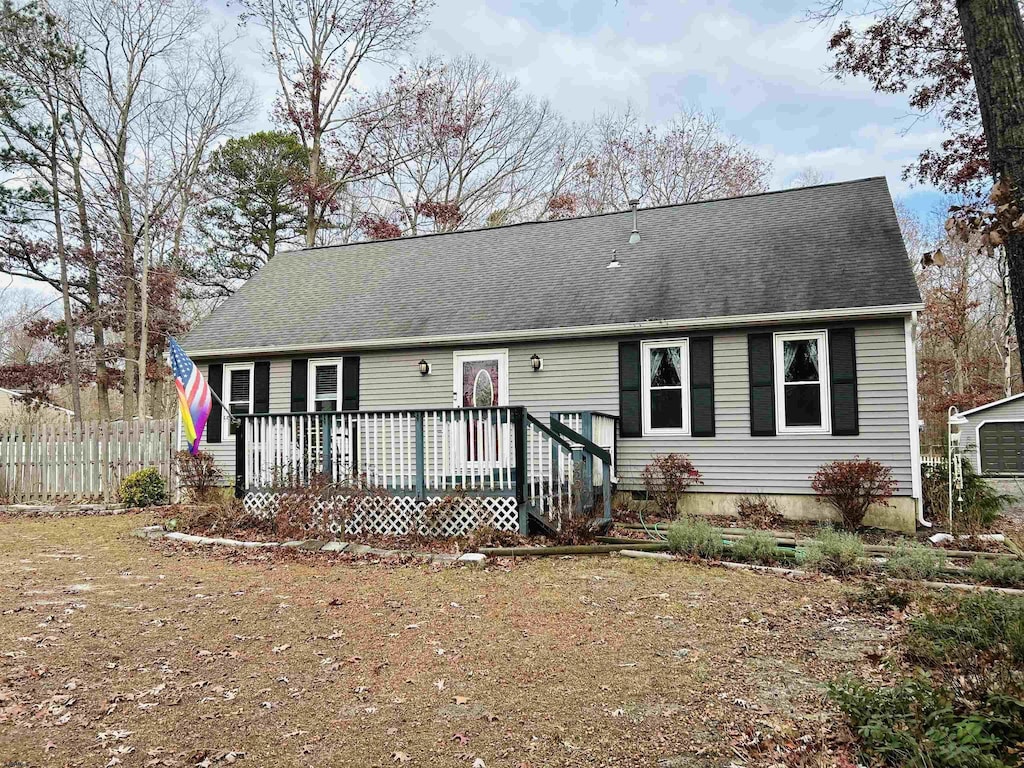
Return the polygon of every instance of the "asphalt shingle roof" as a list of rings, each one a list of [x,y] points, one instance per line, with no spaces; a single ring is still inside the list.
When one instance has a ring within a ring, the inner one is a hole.
[[[281,348],[401,338],[467,335],[504,331],[564,328],[621,323],[911,304],[921,301],[884,177],[719,200],[643,209],[638,213],[642,243],[630,245],[631,211],[578,218],[281,253],[186,336],[183,345],[191,355],[215,350]],[[622,267],[606,269],[615,248]]]

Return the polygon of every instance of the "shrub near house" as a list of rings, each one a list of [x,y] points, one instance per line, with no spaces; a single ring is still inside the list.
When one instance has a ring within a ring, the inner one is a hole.
[[[892,477],[890,468],[872,459],[856,459],[836,461],[822,465],[812,478],[811,486],[818,495],[817,501],[827,503],[838,511],[846,528],[854,530],[860,527],[871,505],[889,506],[889,499],[897,492],[897,483]]]

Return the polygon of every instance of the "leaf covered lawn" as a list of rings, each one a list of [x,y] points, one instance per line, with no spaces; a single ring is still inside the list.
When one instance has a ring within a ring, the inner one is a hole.
[[[800,582],[703,566],[601,557],[504,562],[483,568],[391,564],[293,552],[268,553],[179,549],[132,538],[129,532],[150,520],[129,516],[0,521],[0,763],[33,766],[462,766],[466,768],[632,765],[836,765],[843,735],[821,686],[876,653],[889,631],[882,620],[849,612],[842,586],[831,582]]]

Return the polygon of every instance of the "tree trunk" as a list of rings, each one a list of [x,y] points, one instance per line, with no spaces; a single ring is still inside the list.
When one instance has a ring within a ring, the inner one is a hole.
[[[81,389],[81,382],[78,364],[76,341],[76,326],[71,307],[67,261],[64,239],[59,186],[57,151],[57,139],[60,128],[56,112],[51,112],[51,130],[50,165],[55,236],[59,266],[65,328],[67,336],[68,368],[74,420],[82,422]]]
[[[138,414],[140,419],[146,417],[148,330],[149,299],[148,294],[148,279],[152,254],[151,253],[150,211],[147,198],[147,204],[145,209],[143,256],[140,290],[141,310],[138,367]],[[148,168],[147,170],[146,194],[148,198]]]
[[[1017,0],[957,0],[958,13],[972,68],[993,173],[1010,183],[1018,208],[1024,210],[1024,85],[1024,27]],[[1018,354],[1024,354],[1024,234],[1011,234],[1006,245],[1007,261],[1012,293],[1014,298],[1013,309],[1018,341]]]
[[[97,402],[100,420],[110,421],[109,378],[106,356],[106,349],[100,297],[99,282],[98,257],[93,249],[92,234],[86,209],[81,173],[81,152],[72,156],[73,181],[83,248],[88,268],[87,290],[92,317],[92,323],[96,376]]]
[[[318,226],[318,192],[320,171],[321,137],[318,129],[314,127],[312,145],[309,156],[309,177],[308,182],[305,243],[307,247],[314,247]]]

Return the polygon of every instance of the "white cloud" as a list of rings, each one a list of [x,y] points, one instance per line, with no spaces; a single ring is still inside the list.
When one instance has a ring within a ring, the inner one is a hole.
[[[837,81],[825,71],[831,57],[826,48],[829,31],[792,16],[767,22],[725,0],[703,4],[614,4],[598,13],[599,20],[586,32],[574,32],[563,9],[509,5],[504,12],[481,0],[440,0],[415,52],[419,56],[475,54],[520,80],[525,91],[549,100],[570,119],[585,121],[597,113],[631,102],[650,122],[662,122],[684,102],[716,112],[727,127],[775,161],[775,185],[783,185],[803,168],[814,167],[838,180],[880,174],[887,175],[895,193],[909,190],[900,172],[924,147],[935,146],[942,137],[931,122],[909,123],[903,97],[876,93],[862,80]],[[253,128],[269,125],[268,111],[278,85],[258,52],[259,29],[249,25],[233,47],[246,72],[254,79],[265,107]],[[359,84],[366,89],[386,81],[386,68],[364,70]],[[213,7],[214,21],[234,25],[237,18],[232,8]],[[548,12],[555,21],[528,16]]]

